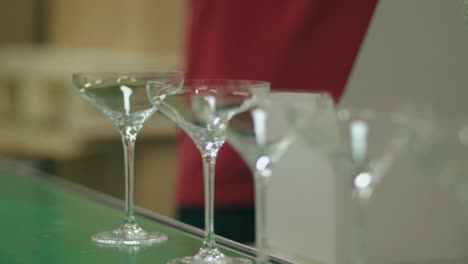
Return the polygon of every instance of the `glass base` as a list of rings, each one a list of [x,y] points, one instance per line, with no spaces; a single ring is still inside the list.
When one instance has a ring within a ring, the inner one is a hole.
[[[168,264],[250,264],[253,262],[248,259],[244,258],[235,258],[226,256],[217,249],[205,250],[207,249],[201,249],[195,256],[179,258],[175,259],[169,260]]]
[[[256,264],[274,264],[268,260],[262,260],[264,261],[260,260],[257,259],[256,262]]]
[[[244,258],[239,258],[229,257],[220,252],[218,249],[207,250],[202,248],[195,256],[185,257],[174,259],[169,261],[168,264],[251,264],[252,262],[251,260]]]
[[[119,228],[113,231],[108,232],[104,232],[93,235],[91,238],[94,242],[107,245],[150,245],[160,243],[165,241],[168,239],[167,235],[161,233],[155,232],[148,232],[139,227],[137,224],[122,224]]]

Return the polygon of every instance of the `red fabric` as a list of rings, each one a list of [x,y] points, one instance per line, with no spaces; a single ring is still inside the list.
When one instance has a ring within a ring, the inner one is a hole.
[[[189,6],[189,10],[186,71],[188,78],[252,79],[269,81],[274,89],[304,89],[310,91],[328,90],[336,101],[342,94],[360,46],[375,8],[377,0],[361,0],[357,1],[341,0],[192,0]],[[217,159],[215,181],[215,206],[253,206],[254,193],[252,176],[237,154],[229,145],[225,144],[221,150]],[[179,164],[177,201],[179,207],[203,207],[203,174],[200,153],[187,135],[181,134],[178,149]]]

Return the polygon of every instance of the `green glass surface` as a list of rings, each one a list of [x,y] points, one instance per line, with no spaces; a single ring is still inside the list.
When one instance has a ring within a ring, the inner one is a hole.
[[[122,219],[122,210],[87,198],[84,193],[68,190],[62,186],[50,183],[46,180],[10,169],[0,168],[0,260],[1,264],[33,263],[44,264],[76,264],[136,263],[140,264],[149,263],[155,264],[164,263],[173,258],[192,255],[197,252],[202,243],[201,239],[159,222],[145,217],[138,217],[139,222],[144,229],[163,232],[169,236],[169,240],[161,245],[135,248],[129,247],[103,247],[93,243],[90,238],[92,234],[104,230],[109,230],[119,225]],[[242,255],[230,249],[223,248],[224,253],[233,256]]]

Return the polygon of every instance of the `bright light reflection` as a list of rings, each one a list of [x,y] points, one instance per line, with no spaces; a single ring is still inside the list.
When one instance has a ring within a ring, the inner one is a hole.
[[[119,87],[121,88],[120,89],[123,94],[124,104],[124,109],[127,115],[129,115],[131,110],[130,98],[133,92],[133,91],[130,87],[123,85]]]
[[[208,142],[205,146],[206,151],[207,150],[211,150],[212,149],[214,144],[212,142]]]
[[[259,158],[256,163],[256,168],[258,171],[262,171],[266,169],[270,163],[270,158],[266,156],[263,156]]]
[[[372,181],[372,178],[369,172],[363,172],[356,176],[356,177],[354,180],[354,184],[357,188],[361,189],[365,189],[369,187]]]
[[[350,137],[352,148],[352,156],[354,161],[360,161],[365,159],[367,149],[368,131],[368,127],[367,125],[364,121],[358,120],[351,122],[350,127]]]
[[[221,123],[221,118],[217,117],[216,116],[213,120],[213,125],[217,126],[217,125]]]

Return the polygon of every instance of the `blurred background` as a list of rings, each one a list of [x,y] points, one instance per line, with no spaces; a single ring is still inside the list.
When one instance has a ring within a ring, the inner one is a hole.
[[[79,1],[57,0],[0,0],[0,157],[24,161],[52,173],[123,199],[123,156],[119,134],[110,122],[80,97],[71,86],[71,72],[119,69],[182,69],[186,0],[83,0]],[[458,0],[386,0],[380,1],[345,94],[343,104],[367,103],[376,106],[421,99],[431,102],[442,113],[468,113],[468,77],[468,32],[464,24],[462,6]],[[385,259],[392,263],[408,261],[460,259],[467,257],[468,243],[467,207],[420,172],[401,173],[406,169],[401,166],[386,178],[377,192],[371,210],[371,253],[373,259]],[[348,230],[347,200],[339,194],[341,189],[329,167],[319,155],[296,145],[279,165],[271,187],[269,213],[272,250],[283,256],[294,255],[302,259],[314,259],[324,263],[336,263],[341,258],[339,253],[349,237],[343,230]],[[136,161],[135,201],[137,205],[174,218],[175,129],[174,124],[156,114],[143,129],[136,148]]]
[[[0,0],[0,125],[0,156],[26,161],[47,171],[118,197],[123,198],[123,157],[120,136],[109,120],[96,110],[73,89],[71,83],[71,73],[83,71],[141,70],[180,70],[183,44],[186,0],[131,0],[76,1],[60,0]],[[143,129],[136,148],[136,204],[170,216],[174,214],[172,203],[174,156],[175,130],[171,123],[157,114]],[[165,175],[165,177],[149,177],[154,174]]]

